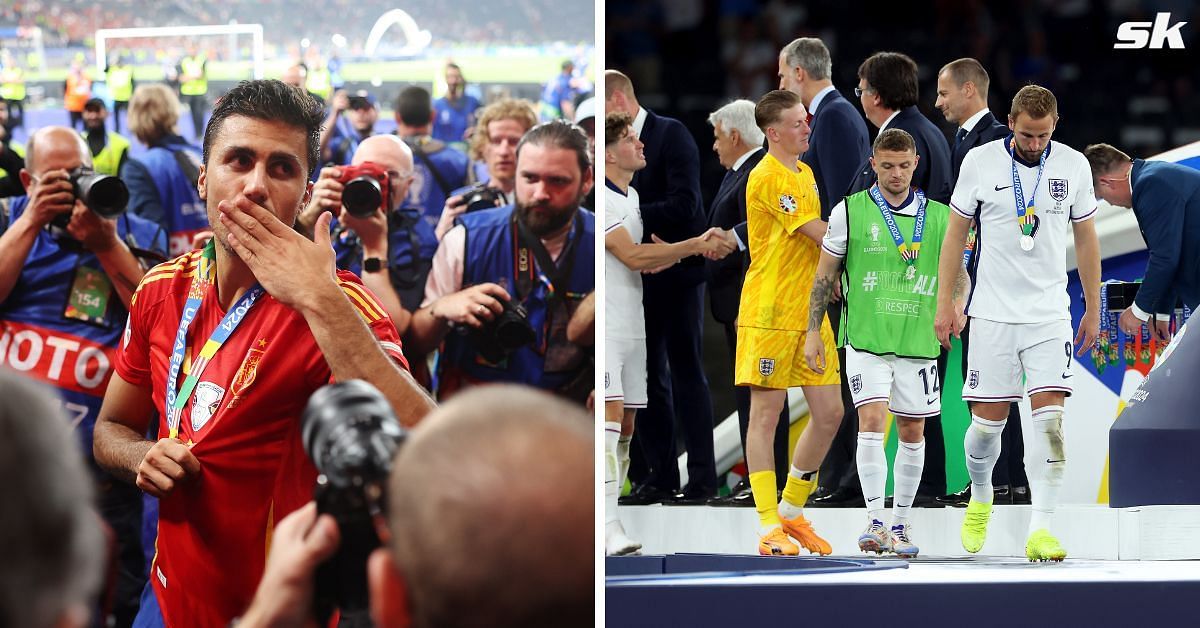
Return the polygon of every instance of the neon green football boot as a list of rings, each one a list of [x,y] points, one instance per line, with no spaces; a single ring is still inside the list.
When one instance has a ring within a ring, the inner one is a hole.
[[[1035,531],[1028,538],[1025,549],[1027,557],[1032,562],[1047,561],[1062,562],[1067,554],[1058,540],[1046,529],[1042,528]]]
[[[977,502],[973,497],[968,503],[965,516],[960,533],[962,545],[965,550],[970,553],[978,553],[982,548],[986,539],[987,527],[992,511],[992,503]]]

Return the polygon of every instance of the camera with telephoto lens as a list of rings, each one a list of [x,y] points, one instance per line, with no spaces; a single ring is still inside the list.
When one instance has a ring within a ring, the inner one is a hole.
[[[387,482],[394,456],[407,437],[389,403],[375,387],[363,380],[351,380],[324,386],[311,396],[302,416],[301,431],[303,446],[319,472],[315,493],[319,512],[331,514],[337,521],[342,540],[336,553],[318,568],[314,596],[314,611],[320,625],[325,626],[334,609],[341,610],[342,626],[369,625],[366,559],[381,544],[373,521],[386,513]]]
[[[499,363],[512,352],[531,343],[536,339],[536,335],[528,320],[528,314],[523,306],[504,299],[498,299],[503,307],[503,312],[490,321],[483,321],[482,327],[471,330],[472,343],[481,357],[491,363]]]
[[[503,193],[499,189],[487,186],[487,183],[480,183],[465,191],[462,195],[465,206],[464,214],[476,211],[495,208],[501,205],[504,201]]]
[[[126,184],[118,177],[95,172],[92,168],[81,166],[68,172],[75,199],[82,201],[87,208],[104,219],[115,219],[125,212],[129,201],[129,193]],[[65,212],[55,217],[51,224],[56,227],[65,229],[71,218],[70,212]]]
[[[338,182],[343,183],[342,204],[351,215],[358,218],[368,218],[374,214],[376,210],[382,207],[385,212],[391,209],[389,202],[390,184],[388,172],[384,166],[373,162],[364,162],[358,165],[341,166],[341,175]]]

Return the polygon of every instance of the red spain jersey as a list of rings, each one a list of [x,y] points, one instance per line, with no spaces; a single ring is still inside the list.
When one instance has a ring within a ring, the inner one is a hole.
[[[316,471],[302,448],[299,419],[311,394],[331,380],[331,371],[301,314],[264,294],[207,366],[180,417],[179,438],[190,445],[202,468],[198,479],[184,483],[161,502],[156,554],[150,575],[166,626],[223,626],[247,609],[262,573],[274,523],[312,499]],[[115,365],[116,372],[131,384],[150,388],[156,409],[163,412],[168,365],[186,297],[201,254],[194,251],[151,270],[142,281],[131,303],[129,321]],[[339,271],[338,283],[394,362],[407,369],[397,332],[380,304],[353,274]],[[210,285],[190,328],[180,383],[203,345],[225,314],[218,304],[215,285]],[[169,428],[160,416],[158,437],[167,438]]]

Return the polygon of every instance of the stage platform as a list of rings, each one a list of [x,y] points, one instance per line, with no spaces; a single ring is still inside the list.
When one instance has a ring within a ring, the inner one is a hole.
[[[643,575],[611,575],[606,578],[605,613],[607,626],[718,626],[789,625],[854,626],[858,625],[1003,627],[1024,626],[1112,626],[1190,624],[1195,619],[1195,597],[1200,594],[1200,564],[1184,561],[1103,561],[1074,558],[1061,563],[1030,563],[1022,558],[987,557],[951,558],[923,557],[910,561],[894,558],[868,560],[860,557],[789,558],[706,555],[673,555],[606,558],[606,572]]]
[[[1051,526],[1072,559],[1136,561],[1159,560],[1200,560],[1200,517],[1200,506],[1150,506],[1116,509],[1101,505],[1063,505],[1057,510]],[[643,543],[643,554],[713,553],[750,555],[757,551],[758,519],[753,508],[731,508],[653,505],[620,507],[621,518],[630,537]],[[949,558],[968,556],[961,547],[958,533],[966,509],[954,508],[913,508],[912,513],[912,535],[923,556]],[[818,533],[831,543],[835,555],[860,558],[868,557],[857,549],[857,539],[866,523],[865,509],[808,509],[804,511]],[[978,556],[1023,558],[1030,506],[999,505],[993,513],[986,544]]]

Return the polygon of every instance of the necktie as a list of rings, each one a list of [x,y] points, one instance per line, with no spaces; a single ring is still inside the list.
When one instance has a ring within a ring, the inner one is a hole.
[[[810,111],[806,116],[806,124],[810,126],[811,127],[814,117],[814,116]]]
[[[967,134],[967,130],[965,128],[961,128],[956,132],[954,146],[954,151],[957,151],[960,145]]]

